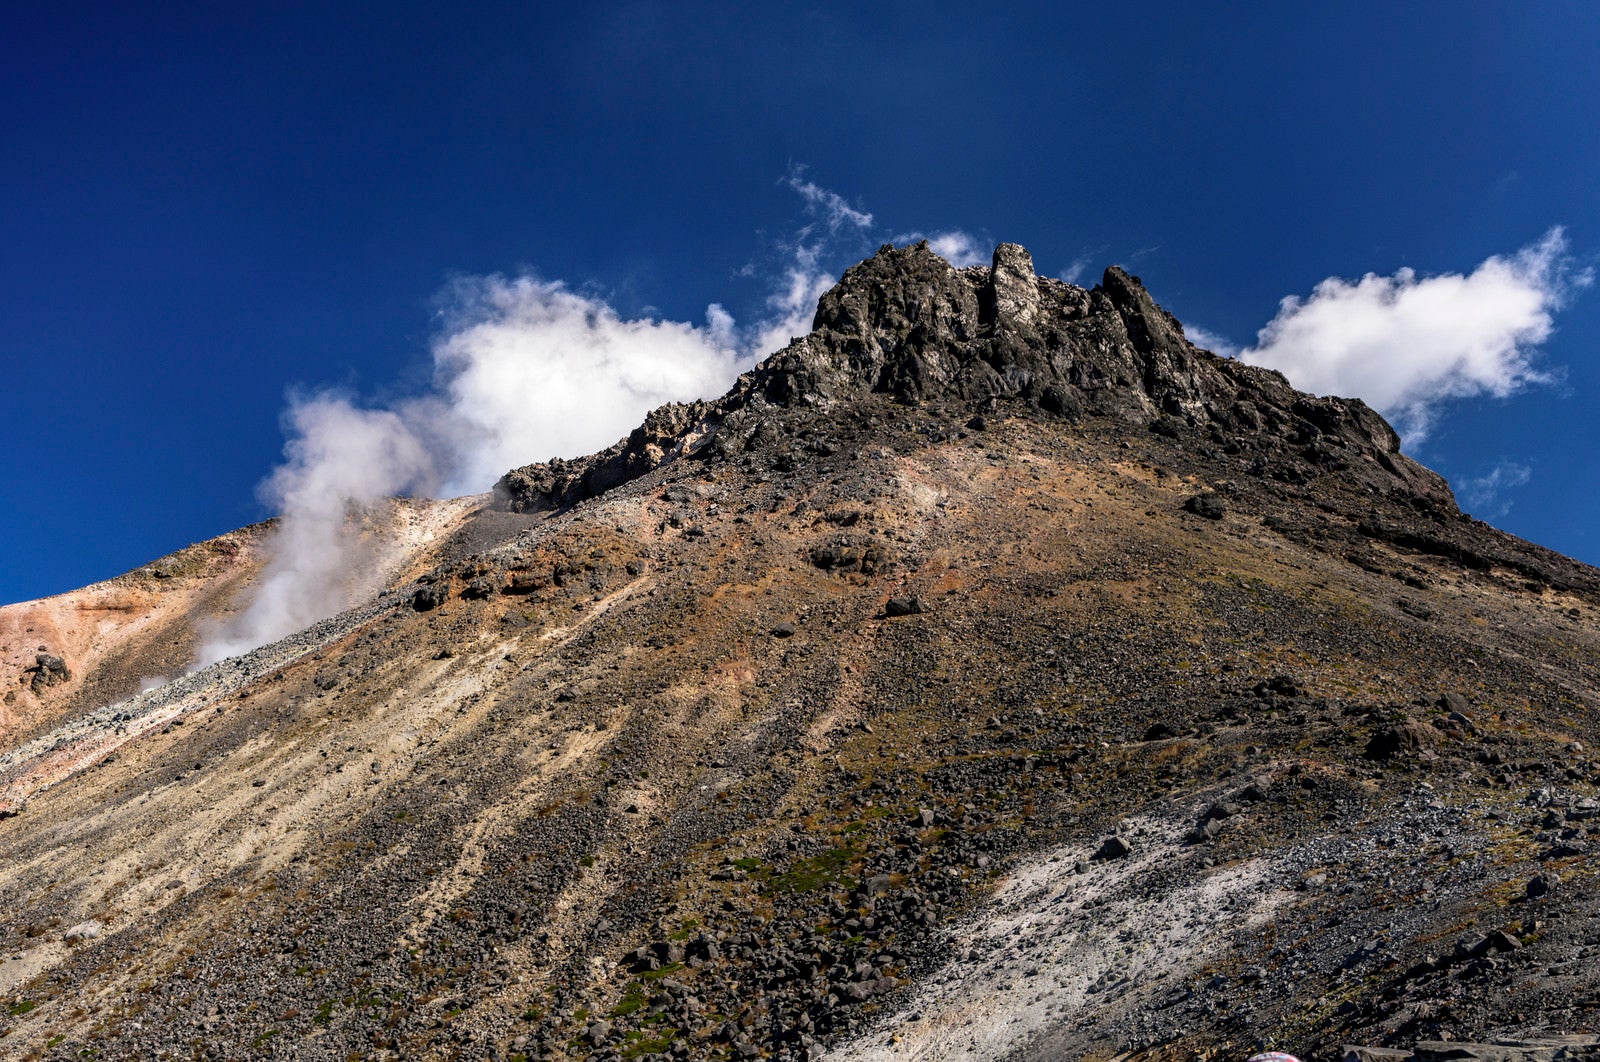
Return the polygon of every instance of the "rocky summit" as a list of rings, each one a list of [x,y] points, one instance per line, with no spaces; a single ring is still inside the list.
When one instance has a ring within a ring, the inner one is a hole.
[[[243,607],[271,529],[249,528],[76,593],[0,609],[0,659],[11,675],[0,714],[0,1055],[59,1059],[1233,1059],[1272,1049],[1307,1059],[1574,1059],[1600,1056],[1600,715],[1600,572],[1464,516],[1444,480],[1401,454],[1395,431],[1360,401],[1298,394],[1282,376],[1198,350],[1132,275],[1112,267],[1092,290],[1036,275],[1026,250],[1003,243],[989,266],[955,269],[923,245],[879,250],[822,298],[812,327],[713,401],[664,407],[606,452],[510,470],[486,498],[393,504],[384,590],[312,629],[168,682],[209,622]]]

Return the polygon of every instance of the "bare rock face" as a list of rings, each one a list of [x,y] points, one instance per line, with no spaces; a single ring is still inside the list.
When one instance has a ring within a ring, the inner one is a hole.
[[[1600,1037],[1583,1034],[1499,1039],[1486,1043],[1447,1041],[1421,1041],[1410,1049],[1346,1046],[1342,1062],[1581,1062],[1600,1058]]]
[[[709,427],[706,421],[713,411],[707,402],[689,404],[669,403],[649,413],[644,422],[625,439],[597,454],[571,461],[559,459],[515,469],[502,477],[493,488],[498,506],[513,512],[532,512],[565,508],[643,475],[697,447]]]
[[[61,657],[45,652],[41,652],[36,655],[36,664],[25,673],[31,677],[27,680],[34,695],[42,694],[50,687],[69,682],[72,678],[72,674],[66,663]]]
[[[983,307],[988,317],[998,325],[1028,328],[1039,314],[1040,290],[1031,255],[1026,249],[1016,244],[1002,243],[995,249],[989,283],[984,292]]]
[[[956,269],[922,243],[904,248],[886,247],[853,268],[820,300],[812,332],[772,355],[717,402],[664,406],[627,439],[593,457],[526,466],[510,472],[495,486],[500,505],[517,513],[564,509],[673,460],[697,453],[735,459],[756,444],[771,409],[826,408],[864,394],[885,394],[904,405],[949,404],[975,413],[1002,403],[1028,415],[1065,418],[1106,417],[1173,436],[1191,436],[1255,457],[1259,473],[1293,483],[1336,474],[1363,490],[1413,495],[1420,506],[1447,516],[1458,512],[1444,480],[1399,453],[1399,436],[1361,401],[1296,393],[1280,374],[1213,355],[1190,344],[1179,322],[1155,303],[1138,278],[1113,265],[1090,291],[1034,272],[1028,250],[1009,242],[997,246],[991,266]]]

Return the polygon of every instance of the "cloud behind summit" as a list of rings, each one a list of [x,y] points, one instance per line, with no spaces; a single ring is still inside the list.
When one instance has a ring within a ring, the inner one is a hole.
[[[1384,277],[1370,272],[1355,282],[1333,276],[1319,283],[1307,297],[1285,296],[1275,317],[1258,332],[1256,345],[1238,354],[1245,362],[1281,370],[1298,389],[1361,398],[1390,417],[1412,442],[1426,435],[1441,402],[1485,394],[1502,397],[1551,377],[1537,365],[1537,349],[1553,332],[1553,316],[1574,288],[1591,284],[1592,274],[1573,265],[1564,231],[1556,226],[1535,243],[1509,256],[1491,256],[1470,272],[1420,276],[1409,267]]]

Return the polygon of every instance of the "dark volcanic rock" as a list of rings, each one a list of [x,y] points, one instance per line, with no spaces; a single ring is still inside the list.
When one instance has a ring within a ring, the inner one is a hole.
[[[1215,493],[1205,493],[1198,495],[1192,496],[1184,502],[1184,509],[1189,512],[1210,519],[1220,519],[1226,514],[1226,506],[1221,496]]]
[[[885,615],[889,617],[900,617],[921,614],[925,610],[920,599],[916,597],[896,597],[888,600],[884,609]]]
[[[494,488],[498,506],[522,513],[564,509],[676,459],[703,454],[732,458],[759,444],[767,410],[822,406],[865,393],[883,393],[907,404],[953,401],[972,408],[1003,400],[1071,420],[1095,414],[1159,427],[1173,437],[1201,430],[1259,453],[1264,471],[1276,462],[1291,481],[1338,473],[1364,489],[1411,494],[1428,510],[1455,516],[1454,499],[1442,478],[1400,454],[1398,434],[1360,400],[1312,397],[1295,392],[1280,374],[1214,355],[1190,344],[1177,320],[1156,304],[1138,278],[1113,265],[1092,291],[1033,273],[1031,255],[1015,243],[997,246],[991,267],[955,268],[922,243],[902,248],[886,247],[853,268],[820,300],[812,331],[771,356],[715,402],[662,406],[626,439],[592,457],[525,466],[506,474]],[[793,470],[797,457],[786,450],[776,464]],[[1314,444],[1313,460],[1289,456]]]
[[[1430,724],[1414,721],[1407,721],[1398,725],[1385,727],[1376,732],[1367,745],[1365,754],[1369,759],[1386,760],[1407,752],[1415,753],[1439,744],[1444,736]]]
[[[1122,858],[1132,853],[1132,846],[1127,840],[1120,836],[1114,835],[1105,839],[1096,852],[1093,858],[1100,860],[1112,860]]]
[[[448,587],[441,584],[434,584],[420,587],[414,592],[411,598],[411,605],[416,611],[421,612],[429,611],[438,607],[448,601]]]
[[[25,671],[30,677],[29,682],[32,692],[40,694],[50,687],[70,681],[73,675],[61,657],[45,652],[36,654],[35,665]]]

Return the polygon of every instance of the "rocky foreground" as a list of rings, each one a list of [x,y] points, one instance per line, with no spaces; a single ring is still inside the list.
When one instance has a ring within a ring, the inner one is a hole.
[[[50,645],[72,678],[35,687],[34,658],[20,654],[17,687],[43,722],[8,739],[0,779],[12,815],[0,821],[0,1048],[15,1058],[1235,1058],[1266,1047],[1332,1060],[1359,1043],[1371,1058],[1582,1058],[1600,1012],[1598,572],[1461,515],[1444,481],[1403,456],[1388,424],[1358,402],[1296,394],[1280,376],[1198,351],[1134,278],[1113,268],[1092,291],[1034,275],[1025,250],[1002,244],[992,268],[953,269],[923,246],[881,250],[821,301],[814,328],[713,402],[665,408],[605,453],[511,471],[479,508],[453,509],[378,597],[293,638],[102,709],[69,698],[86,683],[134,683],[113,653],[86,660]],[[224,612],[246,585],[199,566],[174,580]],[[1450,1054],[1502,1039],[1545,1054]]]

